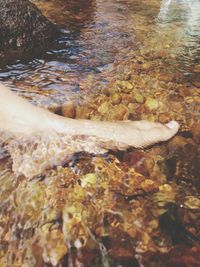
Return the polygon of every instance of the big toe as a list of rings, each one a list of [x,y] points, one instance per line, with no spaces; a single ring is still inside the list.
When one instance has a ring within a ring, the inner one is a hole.
[[[170,138],[178,132],[180,126],[178,122],[171,120],[173,121],[171,121],[168,123],[164,125],[169,129],[169,138]]]
[[[170,121],[170,122],[164,125],[165,124],[156,124],[156,127],[153,127],[147,130],[140,130],[141,137],[140,140],[140,147],[146,147],[155,143],[157,143],[169,140],[171,138],[177,133],[179,128],[179,124],[175,121]]]

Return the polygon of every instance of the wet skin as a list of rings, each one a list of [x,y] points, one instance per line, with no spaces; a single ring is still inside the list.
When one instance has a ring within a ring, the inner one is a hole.
[[[61,117],[46,110],[33,105],[24,99],[18,96],[3,85],[1,83],[0,88],[0,127],[1,131],[5,131],[10,133],[14,136],[23,136],[46,131],[50,133],[53,131],[59,133],[63,133],[67,135],[77,135],[94,136],[98,139],[98,138],[116,143],[124,144],[126,146],[130,146],[138,148],[142,148],[160,142],[168,140],[176,134],[179,128],[179,124],[175,121],[172,121],[164,125],[163,124],[146,121],[121,121],[111,122],[101,121],[79,120]]]

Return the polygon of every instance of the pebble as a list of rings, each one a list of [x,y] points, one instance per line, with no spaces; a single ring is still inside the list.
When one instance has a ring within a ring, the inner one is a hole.
[[[158,109],[159,105],[159,101],[153,98],[149,97],[148,96],[145,102],[145,107],[150,110],[154,110]]]
[[[133,85],[128,81],[119,81],[118,79],[117,84],[119,88],[120,88],[123,93],[130,93],[133,89]]]
[[[72,103],[66,103],[68,104],[64,104],[61,109],[61,112],[64,117],[73,118],[77,117],[76,116],[76,108],[74,104]]]
[[[121,95],[116,93],[112,95],[111,100],[112,104],[115,105],[120,104],[122,99]]]
[[[200,123],[193,123],[191,127],[191,131],[192,135],[193,138],[196,143],[200,143]]]
[[[133,95],[133,98],[137,103],[142,104],[144,103],[145,99],[143,96],[144,95],[139,94],[141,93],[133,92],[132,97]]]

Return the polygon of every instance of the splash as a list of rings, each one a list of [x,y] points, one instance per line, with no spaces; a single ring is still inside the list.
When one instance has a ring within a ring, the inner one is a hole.
[[[70,160],[71,156],[75,153],[81,151],[91,152],[96,154],[105,153],[106,150],[97,145],[96,139],[94,137],[76,136],[69,136],[61,134],[57,134],[56,132],[49,134],[47,131],[46,133],[29,136],[24,137],[12,140],[7,147],[12,159],[13,163],[12,169],[17,177],[23,175],[30,179],[35,176],[39,175],[43,175],[45,171],[56,166],[59,166]]]
[[[169,139],[176,134],[179,128],[179,123],[172,121],[165,125],[158,123],[143,121],[133,122],[129,121],[115,122],[110,122],[83,120],[76,120],[62,117],[35,106],[14,94],[1,84],[0,87],[0,128],[3,133],[0,139],[3,142],[8,144],[7,149],[11,155],[13,162],[13,170],[17,176],[24,175],[29,178],[39,174],[42,174],[44,170],[63,163],[68,158],[74,153],[84,151],[96,154],[105,153],[106,149],[114,149],[123,150],[129,147],[143,148],[158,142],[165,141]]]
[[[76,135],[69,135],[53,132],[43,132],[35,135],[31,135],[18,138],[9,138],[9,143],[5,146],[11,157],[13,162],[12,167],[14,172],[17,177],[23,175],[29,179],[30,179],[38,175],[44,175],[46,170],[53,168],[57,166],[61,166],[66,163],[70,161],[72,157],[75,153],[83,151],[92,154],[102,154],[106,153],[110,149],[115,150],[117,149],[124,150],[128,147],[126,145],[110,141],[111,140],[101,139],[94,136]]]

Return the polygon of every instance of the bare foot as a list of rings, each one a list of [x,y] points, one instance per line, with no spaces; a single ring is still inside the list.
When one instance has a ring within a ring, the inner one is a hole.
[[[116,122],[81,120],[76,120],[62,117],[51,113],[46,110],[37,107],[31,104],[27,101],[21,98],[4,86],[0,84],[0,130],[9,132],[14,135],[18,134],[22,135],[33,135],[44,132],[51,134],[51,132],[55,132],[65,134],[69,136],[78,136],[83,135],[89,137],[91,136],[96,138],[96,143],[104,141],[108,144],[111,142],[111,146],[120,147],[124,146],[125,147],[132,146],[138,148],[142,148],[162,141],[166,141],[176,134],[179,128],[179,124],[175,121],[172,121],[165,125],[158,123],[146,121],[145,120],[133,122],[132,121]]]
[[[155,144],[153,143],[158,143],[164,141],[166,141],[172,137],[177,133],[179,128],[179,124],[175,121],[171,121],[167,124],[163,124],[155,122],[151,122],[142,120],[143,121],[130,122],[130,126],[132,124],[133,129],[132,129],[134,137],[134,138],[131,143],[132,146],[138,148],[143,148]]]

